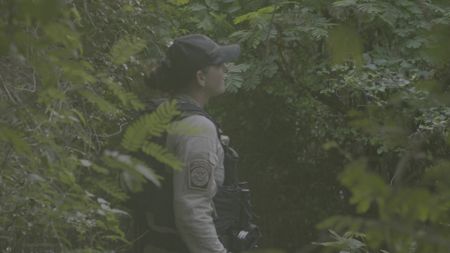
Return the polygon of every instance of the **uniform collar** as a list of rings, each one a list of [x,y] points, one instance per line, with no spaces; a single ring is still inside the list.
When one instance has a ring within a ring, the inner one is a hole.
[[[193,104],[199,107],[200,108],[202,108],[200,104],[193,98],[190,96],[186,94],[180,94],[175,96],[175,99]]]

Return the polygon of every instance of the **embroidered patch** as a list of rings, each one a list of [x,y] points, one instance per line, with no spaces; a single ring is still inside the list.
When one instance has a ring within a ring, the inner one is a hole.
[[[207,189],[208,184],[211,176],[212,164],[205,160],[195,160],[190,163],[189,170],[189,188],[196,189],[203,189],[201,190]]]

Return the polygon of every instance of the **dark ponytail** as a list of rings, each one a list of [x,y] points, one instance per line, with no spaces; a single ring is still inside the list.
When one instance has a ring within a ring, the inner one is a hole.
[[[171,93],[175,90],[176,90],[175,86],[175,82],[171,76],[171,70],[169,65],[167,61],[165,60],[164,60],[154,69],[152,71],[147,77],[146,80],[147,85],[148,85],[152,88],[165,92]]]
[[[192,69],[186,68],[180,68],[175,65],[171,64],[170,60],[166,59],[161,61],[160,65],[153,70],[147,78],[146,83],[151,87],[160,91],[172,94],[182,91],[188,88],[189,83],[195,78],[195,72],[197,72]]]

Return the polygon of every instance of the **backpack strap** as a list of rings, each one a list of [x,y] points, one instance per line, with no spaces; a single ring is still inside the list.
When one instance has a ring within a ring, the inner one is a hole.
[[[193,115],[200,115],[205,117],[209,119],[216,127],[216,129],[219,140],[221,140],[220,137],[223,133],[221,129],[219,124],[204,110],[200,107],[190,102],[184,100],[178,99],[176,99],[177,103],[177,108],[181,113],[182,114],[178,116],[173,119],[173,121],[178,121]],[[168,101],[168,99],[164,98],[160,99],[154,99],[150,100],[147,104],[146,112],[152,112],[156,110],[161,104]]]
[[[182,113],[173,120],[178,121],[193,115],[200,115],[205,117],[209,119],[215,125],[217,133],[218,138],[224,151],[224,165],[225,169],[224,174],[224,185],[237,185],[238,183],[237,162],[239,157],[236,151],[227,145],[223,143],[222,139],[223,133],[219,124],[203,109],[197,105],[191,102],[181,99],[177,99],[177,109]],[[169,100],[165,99],[158,99],[151,101],[150,106],[154,110],[160,105]]]
[[[237,185],[238,181],[237,164],[239,157],[236,151],[228,145],[223,143],[222,139],[223,133],[219,125],[208,113],[198,106],[192,103],[183,101],[178,101],[178,108],[183,114],[176,119],[180,120],[189,116],[194,115],[200,115],[205,117],[209,119],[215,125],[219,141],[223,149],[224,153],[224,180],[223,185]]]
[[[208,113],[198,106],[194,104],[188,102],[182,101],[178,101],[177,103],[177,107],[180,112],[181,110],[181,115],[175,119],[177,120],[181,120],[187,117],[194,115],[200,115],[205,117],[209,119],[215,125],[217,133],[219,140],[222,133],[222,132],[219,125]]]

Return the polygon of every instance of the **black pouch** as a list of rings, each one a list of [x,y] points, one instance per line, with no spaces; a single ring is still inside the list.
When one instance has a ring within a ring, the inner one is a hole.
[[[246,188],[246,183],[241,183],[237,185],[222,186],[218,188],[218,192],[214,198],[214,204],[217,212],[217,216],[214,220],[217,232],[222,243],[229,251],[236,252],[252,249],[257,247],[257,243],[260,237],[260,233],[258,227],[252,223],[253,218],[253,214],[251,210],[250,195],[250,190]]]

